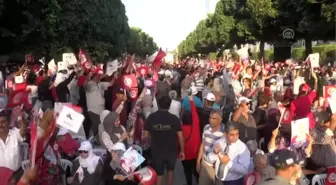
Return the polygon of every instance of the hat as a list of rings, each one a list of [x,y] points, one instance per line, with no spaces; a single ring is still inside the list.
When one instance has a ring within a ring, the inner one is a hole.
[[[215,95],[213,93],[209,92],[206,96],[206,100],[211,101],[215,101]]]
[[[315,120],[318,125],[321,126],[321,124],[325,123],[329,121],[330,121],[330,116],[331,116],[327,111],[323,111],[321,112],[317,112],[315,116]]]
[[[273,77],[270,81],[270,83],[276,83],[277,82]]]
[[[197,88],[195,86],[191,86],[188,91],[191,92],[192,95],[196,95],[198,92]]]
[[[272,162],[272,166],[276,168],[277,169],[282,169],[296,164],[299,165],[300,163],[297,156],[295,152],[287,149],[283,149],[281,150],[276,150],[273,154],[271,162]]]
[[[92,146],[90,142],[88,141],[83,141],[80,145],[79,149],[77,150],[82,151],[88,151],[92,149]]]
[[[112,150],[116,151],[117,150],[127,151],[126,150],[126,148],[124,144],[120,142],[119,142],[115,144],[114,144],[112,148]]]
[[[247,98],[243,96],[238,99],[238,104],[249,102],[253,101],[252,100]]]

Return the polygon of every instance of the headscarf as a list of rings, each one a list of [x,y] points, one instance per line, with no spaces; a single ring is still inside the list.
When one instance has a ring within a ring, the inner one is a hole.
[[[126,148],[124,144],[119,142],[117,143],[115,143],[112,149],[114,151],[117,153],[117,157],[115,160],[113,157],[110,163],[111,168],[114,170],[120,170],[121,168],[120,164],[120,160],[122,156],[126,150]]]
[[[115,134],[120,134],[124,132],[124,131],[121,126],[116,127],[115,124],[114,124],[119,117],[119,116],[116,112],[112,112],[105,110],[100,115],[101,125],[100,123],[99,128],[101,134],[104,130],[110,137],[113,143],[117,143],[119,141],[119,137]]]
[[[77,159],[79,160],[80,167],[86,168],[89,174],[93,174],[94,173],[96,168],[99,163],[100,157],[96,156],[93,152],[91,143],[88,141],[83,141],[80,146],[79,150],[87,151],[88,153],[88,157],[86,158],[82,158],[80,155]]]

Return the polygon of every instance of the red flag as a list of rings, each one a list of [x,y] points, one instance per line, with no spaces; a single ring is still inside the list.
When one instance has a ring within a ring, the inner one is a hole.
[[[137,81],[136,76],[135,74],[132,74],[128,75],[124,75],[123,78],[123,84],[124,88],[136,88],[137,86]]]
[[[136,172],[135,171],[135,176],[142,185],[153,185],[155,184],[157,179],[157,175],[155,171],[156,170],[154,170],[150,167],[146,167],[141,169]]]
[[[331,86],[323,86],[323,96],[325,100],[326,100],[331,97],[331,96],[336,90],[336,86],[335,86],[329,85]]]
[[[149,62],[152,63],[152,67],[156,69],[159,69],[160,68],[162,59],[166,56],[166,53],[162,51],[161,47],[160,49],[153,54],[148,58]]]
[[[142,76],[146,76],[147,75],[149,71],[149,67],[147,66],[140,66],[137,70],[140,75]]]
[[[7,108],[13,108],[17,106],[23,105],[27,105],[29,108],[29,96],[30,90],[26,90],[25,89],[21,90],[16,90],[11,93],[9,98],[8,101]]]
[[[336,181],[336,167],[335,166],[327,168],[327,176],[325,181],[325,185],[335,185]]]
[[[87,54],[81,49],[79,49],[79,52],[78,57],[81,65],[86,62],[88,62],[92,64],[92,62],[89,58]]]
[[[129,95],[132,100],[136,100],[138,96],[138,88],[137,87],[135,88],[131,88],[129,91]]]
[[[234,75],[235,76],[239,75],[240,71],[242,67],[240,64],[236,63],[235,63],[232,70]]]

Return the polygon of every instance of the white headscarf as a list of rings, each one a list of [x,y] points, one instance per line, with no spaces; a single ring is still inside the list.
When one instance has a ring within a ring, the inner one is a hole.
[[[96,156],[93,152],[91,143],[88,141],[83,141],[80,146],[79,150],[88,151],[88,157],[86,158],[85,159],[80,156],[78,158],[80,166],[80,167],[85,168],[86,168],[90,175],[94,173],[96,168],[99,163],[100,157]]]

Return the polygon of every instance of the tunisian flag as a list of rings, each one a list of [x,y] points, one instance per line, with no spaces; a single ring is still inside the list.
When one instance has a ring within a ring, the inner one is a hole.
[[[325,185],[334,185],[336,182],[336,166],[331,167],[327,168],[327,176],[325,181]]]
[[[158,69],[161,65],[161,61],[166,55],[166,53],[162,51],[161,47],[159,50],[154,53],[150,56],[149,55],[148,60],[151,64],[152,62],[152,66],[156,69]]]

